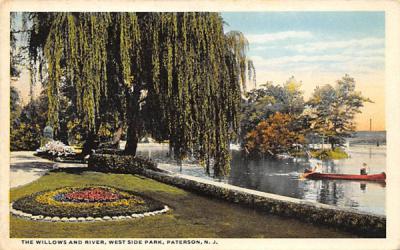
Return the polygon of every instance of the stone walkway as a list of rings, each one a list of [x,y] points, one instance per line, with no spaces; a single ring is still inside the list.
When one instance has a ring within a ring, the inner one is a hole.
[[[49,160],[34,156],[35,151],[17,151],[15,152],[11,152],[10,167],[10,187],[12,188],[28,184],[38,179],[42,176],[48,171],[57,168],[83,167],[87,165],[85,164],[56,163]]]

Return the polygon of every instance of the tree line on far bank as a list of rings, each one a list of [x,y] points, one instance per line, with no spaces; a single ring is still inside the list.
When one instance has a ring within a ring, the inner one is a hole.
[[[276,154],[287,153],[291,154],[303,153],[309,143],[318,138],[318,143],[330,144],[332,150],[344,143],[346,138],[352,136],[356,129],[354,119],[356,114],[360,113],[365,102],[373,102],[355,89],[356,84],[354,79],[346,74],[333,86],[329,84],[316,87],[309,100],[305,101],[301,89],[301,82],[297,82],[293,76],[281,86],[268,82],[262,86],[247,93],[242,105],[241,129],[240,136],[242,146],[246,153],[253,157],[266,156],[272,156]]]

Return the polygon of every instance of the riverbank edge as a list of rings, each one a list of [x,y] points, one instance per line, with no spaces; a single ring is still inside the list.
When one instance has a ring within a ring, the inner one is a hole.
[[[140,174],[158,181],[200,194],[224,200],[281,216],[296,218],[300,220],[317,224],[331,226],[355,233],[363,237],[374,238],[386,238],[386,217],[378,215],[334,207],[329,205],[306,201],[299,199],[248,189],[227,184],[191,176],[174,173],[168,171],[158,172],[151,170],[143,170]]]

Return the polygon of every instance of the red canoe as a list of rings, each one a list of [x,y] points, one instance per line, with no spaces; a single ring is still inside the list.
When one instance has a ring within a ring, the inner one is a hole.
[[[383,172],[379,174],[358,175],[344,174],[334,174],[322,173],[312,172],[310,173],[306,173],[302,176],[310,179],[333,179],[350,180],[354,180],[375,181],[385,181],[387,175]]]

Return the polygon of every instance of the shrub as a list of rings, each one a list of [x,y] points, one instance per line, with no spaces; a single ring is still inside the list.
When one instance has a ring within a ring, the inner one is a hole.
[[[131,174],[138,174],[142,173],[144,169],[158,170],[157,166],[155,163],[148,159],[141,158],[136,156],[128,155],[106,154],[99,154],[95,153],[97,154],[92,154],[90,158],[89,157],[88,168],[91,170],[102,172],[120,173]]]
[[[26,106],[22,107],[18,102],[18,97],[12,97],[10,115],[11,115],[10,126],[10,148],[12,151],[21,150],[34,150],[40,147],[40,143],[42,131],[41,129],[46,125],[47,110],[47,103],[46,101],[47,95],[40,95],[39,98],[33,100],[29,102]],[[15,96],[15,90],[14,93]]]
[[[125,155],[124,150],[112,148],[100,148],[102,149],[97,149],[95,150],[96,154],[108,154],[121,155]]]
[[[18,123],[20,124],[14,126],[11,130],[10,137],[10,147],[11,151],[28,150],[33,150],[37,149],[40,145],[40,141],[41,133],[40,128],[38,124],[29,124],[22,122]]]
[[[329,159],[333,159],[331,160],[338,159],[344,159],[349,157],[347,153],[343,150],[339,148],[335,148],[334,150],[330,150],[324,149],[325,150],[319,149],[321,150],[315,150],[311,151],[311,156],[315,158],[324,160]]]

